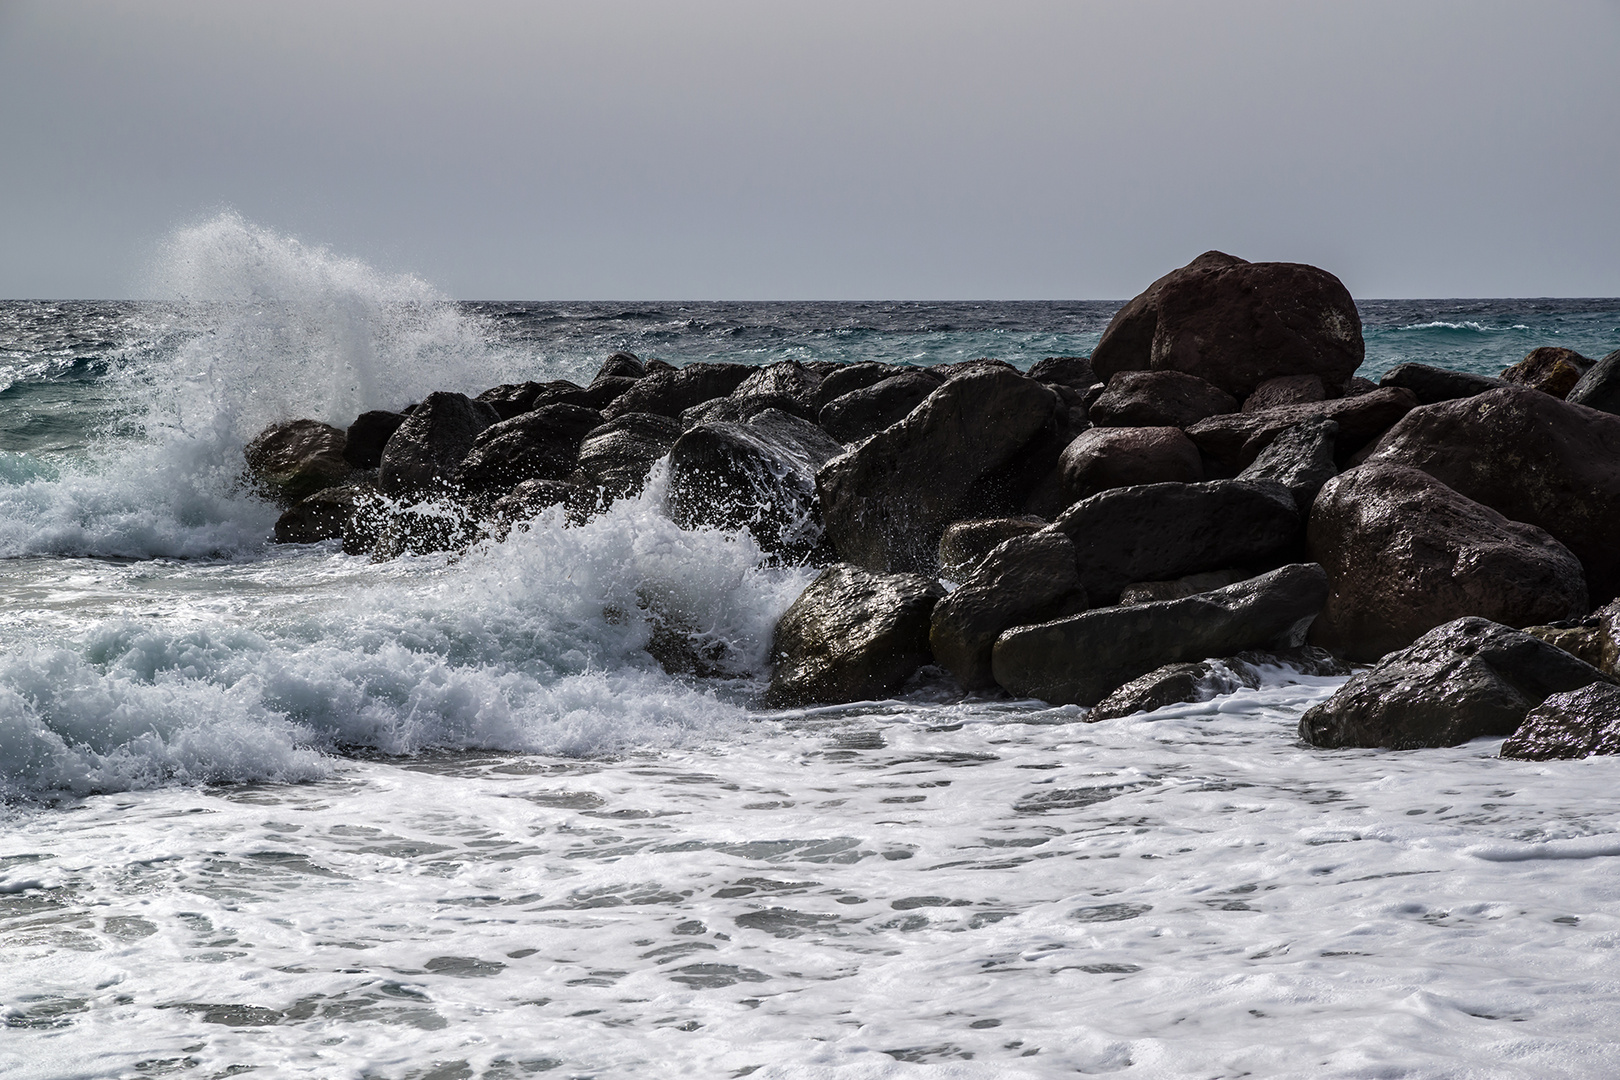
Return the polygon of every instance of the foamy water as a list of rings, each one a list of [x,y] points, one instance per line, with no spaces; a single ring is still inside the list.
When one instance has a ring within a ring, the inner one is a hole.
[[[678,530],[663,511],[664,478],[581,528],[553,512],[467,552],[373,564],[326,547],[267,544],[276,511],[241,485],[241,446],[269,420],[305,415],[345,425],[358,411],[517,379],[588,378],[615,347],[673,359],[1014,359],[1089,351],[1114,305],[452,305],[416,277],[393,275],[225,214],[171,237],[151,274],[163,305],[0,305],[0,1076],[33,1078],[257,1075],[331,1077],[1072,1075],[1606,1078],[1617,1070],[1617,762],[1502,763],[1495,740],[1424,753],[1319,752],[1296,742],[1297,716],[1340,682],[1270,670],[1265,686],[1146,716],[1087,725],[1081,710],[958,694],[943,675],[927,672],[899,700],[785,714],[758,709],[772,626],[814,571],[769,565],[747,534]],[[1412,358],[1474,370],[1522,344],[1620,345],[1620,304],[1458,301],[1369,309],[1369,370]],[[644,648],[657,627],[678,627],[723,660],[724,679],[667,676]]]

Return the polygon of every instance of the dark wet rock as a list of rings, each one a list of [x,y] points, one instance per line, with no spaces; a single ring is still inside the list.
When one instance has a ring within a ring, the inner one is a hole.
[[[479,529],[475,515],[465,505],[446,498],[430,498],[403,507],[386,505],[372,514],[368,529],[374,538],[369,547],[373,560],[383,561],[410,555],[422,555],[463,549],[478,539]],[[345,535],[345,550],[349,550],[349,538]]]
[[[885,379],[909,370],[927,370],[875,362],[861,362],[841,366],[825,374],[816,389],[813,404],[819,409],[844,394],[865,388]]]
[[[1288,490],[1276,483],[1228,480],[1189,484],[1164,483],[1108,490],[1078,502],[1058,517],[1049,528],[1069,536],[1076,543],[1082,582],[1093,604],[1112,604],[1126,585],[1233,567],[1273,565],[1297,547],[1303,536],[1303,521]]]
[[[1046,623],[1007,630],[995,643],[991,661],[996,682],[1015,695],[1034,697],[1056,704],[1094,705],[1117,688],[1163,665],[1238,653],[1246,649],[1295,647],[1302,643],[1304,633],[1327,596],[1326,576],[1316,564],[1291,564],[1222,589],[1172,601],[1097,609]]]
[[[1058,460],[1061,477],[1061,505],[1066,506],[1102,491],[1120,487],[1167,482],[1190,483],[1205,479],[1199,450],[1178,427],[1094,428],[1084,431],[1068,444]]]
[[[1206,379],[1238,398],[1246,397],[1261,383],[1276,376],[1311,374],[1319,376],[1330,394],[1340,394],[1365,356],[1359,314],[1349,293],[1335,276],[1315,267],[1290,263],[1251,263],[1213,250],[1159,280],[1115,314],[1090,358],[1099,378],[1106,380],[1125,370],[1176,370]]]
[[[346,430],[343,458],[357,469],[368,470],[377,469],[380,465],[383,449],[387,441],[405,419],[405,414],[382,410],[373,410],[361,414]]]
[[[942,575],[955,580],[963,578],[991,551],[1006,540],[1038,531],[1048,523],[1044,519],[1033,515],[972,519],[953,523],[943,531],[938,550],[938,561]]]
[[[843,444],[858,442],[903,419],[942,384],[936,377],[921,370],[912,370],[889,377],[862,389],[852,391],[827,403],[820,411],[817,418],[822,428]]]
[[[1238,475],[1238,479],[1281,483],[1290,490],[1302,514],[1308,514],[1320,488],[1339,471],[1335,463],[1338,423],[1324,417],[1313,417],[1285,429]]]
[[[931,656],[928,639],[931,612],[945,591],[933,580],[914,574],[875,574],[843,563],[826,568],[784,614],[776,629],[772,649],[774,671],[764,700],[774,708],[884,698],[896,692]]]
[[[1499,757],[1539,761],[1620,754],[1620,688],[1606,683],[1594,683],[1577,690],[1550,695],[1528,712],[1519,727],[1503,744]]]
[[[380,464],[379,487],[385,494],[419,494],[447,483],[482,431],[498,421],[498,415],[491,405],[475,402],[464,395],[440,391],[429,394],[387,441]]]
[[[571,404],[599,411],[606,410],[641,380],[626,376],[603,376],[597,378],[587,387],[572,391],[564,389],[553,395],[543,394],[535,400],[537,408],[548,404]]]
[[[979,358],[972,360],[938,364],[925,369],[933,373],[943,381],[977,373],[1006,371],[1022,374],[1008,362],[1002,360],[989,358]]]
[[[477,436],[471,449],[454,472],[453,481],[472,492],[505,491],[526,480],[564,480],[576,467],[580,444],[586,435],[600,424],[600,413],[574,405],[552,404],[492,425]]]
[[[1331,588],[1326,606],[1310,633],[1312,642],[1358,661],[1369,661],[1409,645],[1432,628],[1464,616],[1477,616],[1515,627],[1583,616],[1588,609],[1585,579],[1576,557],[1540,528],[1516,522],[1459,494],[1420,470],[1381,462],[1362,466],[1330,480],[1312,506],[1307,533],[1309,554],[1327,571]]]
[[[797,362],[789,360],[775,363],[757,369],[739,384],[731,396],[742,398],[765,396],[774,396],[799,400],[809,419],[814,419],[814,400],[823,377]]]
[[[1318,417],[1335,421],[1339,428],[1334,445],[1341,460],[1381,436],[1417,405],[1415,397],[1404,388],[1385,387],[1366,394],[1320,402],[1276,407],[1252,412],[1211,417],[1188,428],[1187,433],[1209,459],[1236,470],[1247,467],[1281,432],[1302,422]]]
[[[1083,391],[1098,381],[1088,358],[1075,356],[1045,358],[1031,367],[1028,373],[1029,377],[1043,383],[1067,385]]]
[[[1522,628],[1525,632],[1576,656],[1610,676],[1620,676],[1620,601],[1613,601],[1582,619],[1574,620],[1560,620],[1551,624],[1526,626]]]
[[[1346,382],[1343,396],[1348,397],[1360,396],[1374,391],[1380,388],[1378,384],[1368,379],[1358,375],[1354,375]]]
[[[1088,406],[1092,424],[1108,427],[1186,427],[1209,417],[1238,411],[1238,401],[1232,395],[1203,379],[1177,371],[1122,371],[1111,377],[1103,394]]]
[[[1307,647],[1279,652],[1246,651],[1235,657],[1166,665],[1126,684],[1103,698],[1085,717],[1088,723],[1146,712],[1172,705],[1204,702],[1243,689],[1258,689],[1262,684],[1262,665],[1287,668],[1309,676],[1334,676],[1348,674],[1350,670],[1328,652]]]
[[[1244,399],[1241,412],[1250,412],[1285,405],[1307,404],[1324,400],[1327,396],[1325,388],[1320,377],[1313,374],[1281,376],[1263,381]]]
[[[244,454],[250,474],[268,496],[287,506],[325,488],[341,484],[356,471],[343,455],[346,442],[345,431],[315,420],[294,420],[273,425],[262,432],[247,445]]]
[[[1299,721],[1300,738],[1319,747],[1378,747],[1404,749],[1458,745],[1478,737],[1512,735],[1529,711],[1552,694],[1577,689],[1605,679],[1601,672],[1564,651],[1517,630],[1474,616],[1437,626],[1408,647],[1384,657],[1377,666],[1356,675],[1331,698],[1307,711]]]
[[[493,502],[490,508],[490,518],[495,524],[497,537],[504,538],[513,525],[530,520],[548,508],[555,506],[565,506],[570,521],[577,524],[583,522],[594,507],[594,492],[567,481],[536,479],[530,479],[515,485],[509,492]]]
[[[790,414],[811,423],[816,421],[814,410],[801,398],[778,394],[767,394],[743,396],[735,395],[715,399],[685,410],[679,418],[684,431],[705,423],[746,422],[761,413],[772,409]]]
[[[629,413],[643,413],[678,418],[685,410],[715,398],[727,396],[759,369],[749,365],[726,363],[694,363],[682,368],[648,373],[602,409],[605,419],[612,420]]]
[[[1620,416],[1570,404],[1530,388],[1506,387],[1465,399],[1428,406],[1414,410],[1385,435],[1367,461],[1406,465],[1424,471],[1459,493],[1516,521],[1539,526],[1570,549],[1583,564],[1591,602],[1604,604],[1620,591]]]
[[[1009,369],[988,369],[947,381],[904,418],[827,463],[816,477],[827,534],[843,560],[877,571],[933,570],[943,529],[954,521],[1003,514],[1023,503],[1029,459],[1023,456],[1044,436],[1054,435],[1060,401],[1050,389]]]
[[[1531,387],[1561,399],[1566,397],[1595,362],[1571,349],[1543,346],[1532,350],[1524,359],[1504,370],[1501,377],[1505,382]]]
[[[1380,387],[1399,387],[1411,391],[1422,406],[1444,401],[1465,398],[1507,385],[1503,379],[1449,370],[1418,363],[1404,363],[1387,371],[1380,380]]]
[[[666,361],[656,358],[650,358],[644,361],[644,369],[648,375],[656,374],[666,372],[671,372],[679,370],[678,368]]]
[[[486,390],[472,400],[492,407],[499,420],[503,421],[527,412],[534,407],[536,399],[551,386],[555,388],[556,384],[545,384],[533,381],[500,385]],[[571,383],[566,383],[567,388],[578,391],[578,387]]]
[[[637,356],[631,352],[620,351],[609,355],[598,370],[595,377],[598,381],[605,377],[620,377],[639,379],[647,373],[645,367]]]
[[[1133,583],[1121,590],[1118,603],[1122,605],[1139,604],[1178,599],[1222,588],[1253,576],[1251,572],[1237,567],[1188,575],[1174,579]]]
[[[682,528],[747,529],[764,550],[799,559],[809,558],[823,537],[814,477],[823,464],[842,451],[840,445],[813,423],[777,410],[766,410],[745,423],[705,423],[686,432],[673,445],[670,455],[669,515]]]
[[[277,543],[310,543],[343,538],[358,508],[372,497],[369,488],[355,485],[344,485],[323,489],[304,498],[282,513],[274,525],[274,538]]]
[[[1620,414],[1620,349],[1608,354],[1587,370],[1566,397],[1569,402],[1613,414]]]
[[[965,690],[977,690],[996,685],[991,669],[991,649],[1001,633],[1012,627],[1036,623],[1083,611],[1088,605],[1076,569],[1074,544],[1065,536],[1055,533],[1038,533],[1007,539],[983,558],[956,589],[933,608],[929,640],[935,660],[952,673]]]
[[[618,416],[592,431],[581,443],[576,470],[569,478],[573,483],[602,490],[608,500],[629,496],[640,492],[654,464],[668,453],[682,433],[679,423],[667,416],[643,413],[631,413]]]

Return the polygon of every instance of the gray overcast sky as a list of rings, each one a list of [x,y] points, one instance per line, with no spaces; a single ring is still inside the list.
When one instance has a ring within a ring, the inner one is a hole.
[[[319,2],[0,3],[0,297],[133,296],[159,239],[172,229],[232,206],[251,221],[426,279],[462,298],[1121,298],[1209,247],[1259,259],[1310,261],[1338,273],[1356,296],[1620,295],[1620,0],[1413,2],[879,2]]]

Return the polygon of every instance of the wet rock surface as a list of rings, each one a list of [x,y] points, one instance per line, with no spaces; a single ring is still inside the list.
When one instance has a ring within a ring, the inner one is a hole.
[[[1319,747],[1377,747],[1401,749],[1458,745],[1478,737],[1512,735],[1530,710],[1552,695],[1608,680],[1600,671],[1566,652],[1525,633],[1475,616],[1438,626],[1406,648],[1386,656],[1376,667],[1356,675],[1330,699],[1305,712],[1298,730],[1302,740]]]
[[[1377,462],[1353,469],[1328,482],[1314,503],[1307,531],[1309,554],[1327,570],[1330,586],[1329,600],[1311,632],[1311,641],[1355,660],[1369,661],[1408,645],[1436,626],[1470,614],[1515,627],[1581,617],[1588,609],[1585,578],[1576,557],[1541,528],[1512,521],[1412,468]]]
[[[609,500],[636,494],[641,491],[654,464],[668,453],[682,433],[679,422],[666,416],[646,413],[629,413],[620,415],[592,431],[580,444],[577,468],[568,479],[581,486],[600,489]]]
[[[1557,347],[1543,346],[1533,350],[1522,360],[1503,371],[1501,377],[1506,382],[1530,387],[1561,399],[1567,396],[1593,364],[1592,360],[1571,349]]]
[[[1286,668],[1304,675],[1320,677],[1349,674],[1349,668],[1326,651],[1308,647],[1278,652],[1247,651],[1233,657],[1167,665],[1131,681],[1104,697],[1086,716],[1088,723],[1146,712],[1173,705],[1202,702],[1243,689],[1256,689],[1263,684],[1262,666]]]
[[[877,699],[891,695],[931,657],[928,636],[932,609],[945,593],[938,583],[920,575],[872,573],[843,563],[825,568],[778,622],[772,647],[773,673],[764,699],[770,706],[783,707]]]
[[[995,681],[1014,695],[1036,697],[1049,702],[1094,705],[1119,687],[1163,665],[1238,653],[1247,649],[1297,646],[1327,597],[1327,577],[1316,564],[1292,564],[1224,588],[1178,600],[1099,609],[1033,626],[1008,630],[996,641],[991,658]]]
[[[969,573],[992,550],[1006,540],[1038,531],[1048,523],[1033,514],[1015,517],[988,518],[974,519],[953,523],[942,535],[938,551],[938,558],[942,576],[958,580]]]
[[[818,421],[825,430],[842,444],[858,442],[903,419],[942,384],[938,378],[919,369],[889,376],[869,386],[849,392],[827,403],[819,412]]]
[[[1094,424],[1107,427],[1185,427],[1209,417],[1238,411],[1238,399],[1204,379],[1177,370],[1158,371],[1121,371],[1108,380],[1105,391],[1088,405],[1088,415]]]
[[[759,369],[750,365],[731,363],[695,363],[682,368],[650,372],[632,383],[609,403],[599,406],[606,420],[613,420],[630,413],[652,414],[678,419],[685,410],[715,398],[728,396]]]
[[[1566,396],[1565,401],[1613,414],[1620,414],[1620,349],[1606,355],[1589,368]]]
[[[295,420],[271,426],[249,443],[244,452],[250,474],[273,499],[289,505],[326,488],[340,484],[357,470],[345,457],[346,437],[344,430],[313,420]]]
[[[1550,695],[1527,713],[1519,728],[1503,743],[1500,757],[1539,761],[1620,754],[1620,687],[1606,683],[1594,683],[1577,690]]]
[[[395,431],[386,444],[380,461],[379,488],[389,495],[421,493],[446,485],[463,459],[472,448],[478,435],[500,419],[492,405],[475,402],[459,393],[435,392],[428,395]]]
[[[1083,432],[1067,445],[1059,458],[1060,486],[1064,504],[1068,505],[1103,491],[1122,487],[1169,482],[1192,483],[1204,480],[1202,460],[1197,448],[1178,427],[1137,427],[1119,428],[1099,427]]]
[[[1379,382],[1379,387],[1394,387],[1406,389],[1413,393],[1420,404],[1425,405],[1468,397],[1507,385],[1504,379],[1448,370],[1418,363],[1404,363],[1386,372]]]
[[[1387,387],[1360,395],[1335,400],[1277,407],[1250,412],[1212,417],[1186,428],[1188,435],[1210,459],[1236,471],[1248,466],[1282,432],[1302,422],[1317,418],[1333,420],[1338,426],[1336,449],[1341,459],[1386,432],[1416,406],[1416,398],[1406,389]]]
[[[1321,487],[1337,474],[1336,455],[1338,423],[1326,417],[1314,416],[1282,430],[1236,478],[1242,480],[1277,482],[1288,488],[1302,514],[1308,514]]]

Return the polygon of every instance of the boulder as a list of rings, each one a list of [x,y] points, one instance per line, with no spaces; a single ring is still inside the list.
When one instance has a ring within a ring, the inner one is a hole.
[[[1286,405],[1307,404],[1324,400],[1327,395],[1320,376],[1312,374],[1281,376],[1263,381],[1244,399],[1241,412],[1253,412],[1268,408]]]
[[[1028,460],[1021,456],[1044,435],[1050,437],[1058,421],[1059,399],[1050,389],[1008,368],[978,371],[947,381],[904,418],[827,463],[817,475],[817,488],[828,535],[842,559],[874,571],[934,570],[939,541],[946,526],[955,521],[1004,513],[1020,505],[1028,492],[1020,489]]]
[[[594,507],[594,492],[575,484],[564,481],[537,479],[529,479],[518,484],[491,505],[489,515],[494,525],[497,538],[504,539],[513,526],[530,520],[549,507],[562,505],[567,509],[569,520],[576,524],[582,523]]]
[[[648,373],[602,408],[604,419],[611,420],[630,413],[641,413],[677,418],[687,409],[713,399],[727,396],[759,369],[750,365],[727,363],[694,363],[682,368]]]
[[[813,403],[818,411],[828,403],[848,393],[865,388],[892,376],[908,371],[927,370],[874,362],[862,362],[842,366],[826,374],[816,388]]]
[[[1554,693],[1573,690],[1605,679],[1601,672],[1566,652],[1519,631],[1476,617],[1465,617],[1432,629],[1411,645],[1383,658],[1377,666],[1353,676],[1334,696],[1306,711],[1299,722],[1300,739],[1319,747],[1378,747],[1402,749],[1459,745],[1477,737],[1511,735],[1530,710]]]
[[[475,439],[472,447],[455,471],[453,481],[472,492],[505,491],[526,480],[563,480],[575,470],[581,440],[600,424],[600,413],[576,405],[552,404],[486,427]]]
[[[1588,369],[1565,398],[1569,402],[1613,414],[1620,414],[1620,349],[1608,354]]]
[[[1022,374],[1008,362],[1002,360],[989,358],[978,358],[973,360],[937,364],[925,369],[933,373],[942,381],[960,377],[964,375],[996,371],[1012,372]]]
[[[658,358],[648,358],[644,363],[645,372],[649,375],[680,370],[668,362]]]
[[[960,581],[992,550],[1006,540],[1038,531],[1048,523],[1034,514],[1025,516],[971,519],[953,523],[943,531],[938,550],[938,561],[942,575]]]
[[[1370,661],[1409,645],[1432,628],[1464,616],[1477,616],[1515,627],[1583,616],[1588,609],[1584,575],[1575,557],[1542,529],[1512,521],[1449,488],[1423,472],[1403,466],[1377,462],[1350,470],[1327,482],[1311,510],[1307,532],[1308,553],[1327,570],[1330,596],[1310,635],[1313,643],[1357,661]]]
[[[1089,418],[1095,425],[1109,427],[1185,427],[1212,416],[1238,412],[1238,401],[1232,395],[1203,379],[1177,371],[1133,371],[1118,372],[1109,379],[1105,391],[1089,405]]]
[[[356,518],[365,517],[370,520],[357,524],[369,540],[369,550],[374,561],[384,561],[407,555],[422,555],[463,549],[479,538],[478,521],[466,506],[444,498],[429,498],[405,507],[384,505],[376,508],[369,514],[357,513]],[[350,551],[350,535],[345,532],[345,550]]]
[[[1300,674],[1319,677],[1349,674],[1349,669],[1323,650],[1305,647],[1281,652],[1247,651],[1234,657],[1166,665],[1128,683],[1109,694],[1087,713],[1085,721],[1094,722],[1148,712],[1171,705],[1203,702],[1244,689],[1258,689],[1263,683],[1262,665],[1292,669]]]
[[[680,424],[667,416],[643,413],[622,414],[592,431],[581,443],[576,471],[568,478],[571,482],[589,488],[601,489],[607,501],[640,493],[653,465],[667,454],[681,434]]]
[[[1225,588],[1177,600],[1094,610],[1037,625],[1009,629],[995,643],[991,657],[995,681],[1014,695],[1038,698],[1056,704],[1093,705],[1126,683],[1164,665],[1238,653],[1246,649],[1296,647],[1326,598],[1326,575],[1314,564],[1291,564]]]
[[[521,383],[500,385],[484,391],[475,397],[473,401],[490,406],[495,412],[499,420],[503,421],[526,412],[533,408],[537,398],[551,386],[556,394],[556,384],[544,384],[532,381]],[[577,391],[578,387],[571,383],[564,383],[567,389]]]
[[[549,384],[556,387],[555,392],[543,393],[535,400],[535,406],[540,407],[549,404],[570,404],[599,411],[605,410],[639,382],[637,378],[626,376],[598,376],[588,387],[569,389],[570,385]]]
[[[1066,385],[1082,391],[1098,381],[1089,359],[1084,356],[1047,357],[1032,366],[1028,373],[1029,377],[1046,384]]]
[[[764,411],[772,409],[792,415],[811,423],[816,421],[815,411],[804,399],[781,394],[765,394],[741,396],[735,393],[730,396],[711,400],[686,410],[681,415],[680,420],[683,430],[689,430],[703,423],[746,422]]]
[[[1526,626],[1522,628],[1525,632],[1576,656],[1610,676],[1620,677],[1620,601],[1613,601],[1582,619],[1574,620],[1560,620],[1551,624]]]
[[[1219,589],[1254,576],[1246,570],[1233,568],[1199,573],[1167,580],[1134,583],[1121,590],[1118,600],[1119,605],[1131,605],[1178,599]]]
[[[803,561],[811,555],[823,537],[814,477],[822,465],[842,451],[840,445],[813,423],[777,410],[765,410],[745,423],[704,423],[684,433],[670,448],[669,517],[683,528],[748,529],[763,550]]]
[[[1386,387],[1364,394],[1327,401],[1277,407],[1249,412],[1212,417],[1186,428],[1188,435],[1210,459],[1236,471],[1249,465],[1283,430],[1316,417],[1334,420],[1339,426],[1335,444],[1341,461],[1384,433],[1416,406],[1416,398],[1403,388]]]
[[[244,454],[250,475],[270,497],[285,505],[290,505],[325,488],[340,485],[356,470],[344,457],[346,441],[345,431],[319,421],[304,419],[275,424],[263,431],[246,446]]]
[[[965,690],[978,690],[996,685],[991,669],[991,650],[1000,634],[1011,627],[1041,622],[1086,610],[1087,600],[1077,575],[1074,544],[1061,534],[1044,532],[1010,538],[990,552],[954,590],[933,608],[929,640],[935,660],[952,673]]]
[[[1276,483],[1223,480],[1200,483],[1164,483],[1114,489],[1089,497],[1070,507],[1048,527],[1075,541],[1083,585],[1093,604],[1113,604],[1126,585],[1233,567],[1273,565],[1298,547],[1303,535],[1303,521],[1288,490]]]
[[[1102,427],[1086,430],[1069,443],[1060,456],[1061,505],[1066,506],[1105,490],[1127,486],[1167,482],[1192,483],[1204,480],[1201,457],[1197,448],[1178,427]]]
[[[1443,401],[1465,398],[1507,385],[1503,379],[1449,370],[1418,363],[1405,363],[1388,370],[1380,380],[1379,387],[1397,387],[1412,391],[1420,405],[1428,405]]]
[[[405,420],[405,414],[382,410],[373,410],[361,414],[346,430],[343,458],[357,469],[368,470],[377,469],[380,465],[383,449],[390,437]]]
[[[776,627],[772,650],[774,670],[764,701],[775,708],[884,698],[896,692],[931,656],[928,639],[931,610],[945,592],[935,581],[914,574],[875,574],[843,563],[826,568],[788,609]]]
[[[304,498],[281,514],[274,525],[274,538],[277,543],[310,543],[343,538],[357,509],[373,495],[367,487],[344,485],[323,489]]]
[[[858,442],[903,419],[942,384],[938,379],[925,371],[918,369],[894,375],[861,389],[851,391],[829,402],[820,410],[817,419],[824,430],[841,443]]]
[[[1335,458],[1338,423],[1317,415],[1282,430],[1238,476],[1240,480],[1271,481],[1283,484],[1290,490],[1302,514],[1308,514],[1321,486],[1338,473]]]
[[[1592,603],[1605,603],[1620,592],[1620,471],[1620,416],[1566,403],[1552,396],[1523,387],[1505,387],[1461,400],[1445,402],[1414,410],[1383,437],[1368,461],[1405,465],[1424,471],[1461,494],[1510,518],[1545,529],[1581,561]]]
[[[648,372],[636,354],[620,351],[609,355],[598,370],[595,377],[598,381],[605,377],[620,377],[639,379]]]
[[[1312,374],[1319,376],[1330,394],[1339,395],[1365,357],[1360,318],[1350,294],[1336,277],[1315,267],[1289,263],[1251,263],[1213,250],[1160,279],[1116,313],[1092,354],[1092,365],[1101,380],[1127,370],[1176,370],[1203,378],[1241,399],[1265,381],[1278,376]]]
[[[430,394],[416,407],[388,440],[380,462],[379,488],[388,495],[418,495],[435,487],[448,483],[482,431],[498,421],[498,415],[492,406],[474,401],[461,394],[439,391]]]
[[[1505,382],[1531,387],[1561,399],[1566,397],[1595,362],[1571,349],[1544,346],[1532,350],[1524,359],[1504,370],[1501,377]]]
[[[1499,753],[1499,757],[1539,761],[1620,754],[1620,688],[1607,683],[1593,683],[1580,689],[1550,695],[1529,711],[1517,729],[1504,743]]]
[[[809,420],[814,418],[813,402],[822,377],[794,360],[775,363],[756,369],[731,392],[733,397],[744,398],[764,396],[775,396],[794,399],[802,403],[801,408]]]

